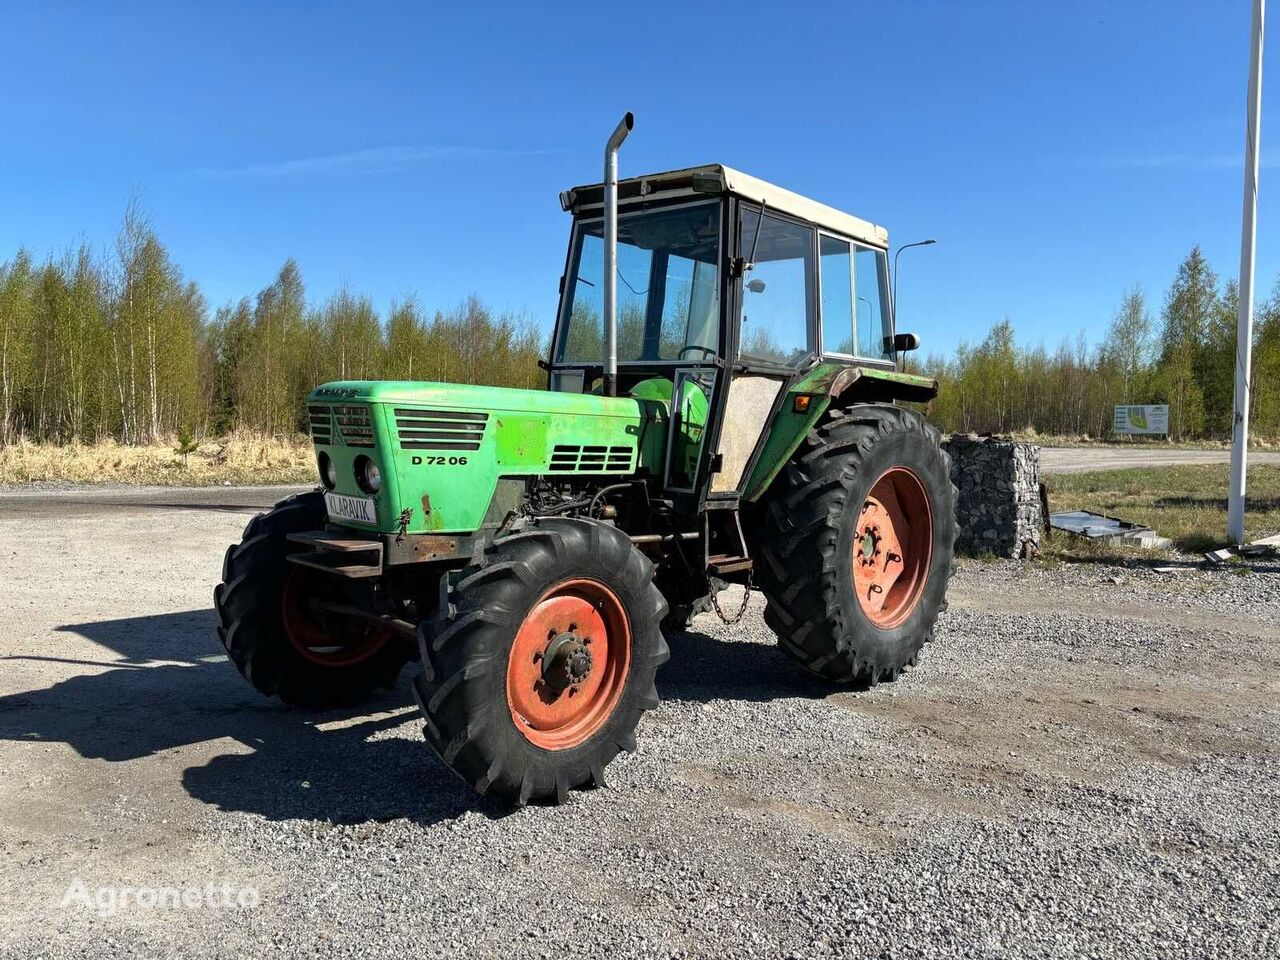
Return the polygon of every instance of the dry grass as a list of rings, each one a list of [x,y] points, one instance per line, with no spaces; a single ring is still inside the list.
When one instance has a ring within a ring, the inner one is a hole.
[[[1230,467],[1225,464],[1168,466],[1058,475],[1047,478],[1051,508],[1054,512],[1082,509],[1147,525],[1161,535],[1172,538],[1177,549],[1193,553],[1224,546],[1226,539],[1226,494]],[[1246,522],[1250,539],[1280,532],[1280,466],[1260,465],[1250,467]],[[1108,541],[1093,542],[1055,531],[1048,548],[1050,555],[1086,557],[1131,552],[1136,548],[1120,548]]]
[[[302,435],[285,440],[238,432],[221,438],[200,441],[199,447],[186,460],[175,454],[176,439],[145,446],[128,446],[113,442],[58,444],[20,442],[0,448],[0,484],[13,485],[34,482],[109,483],[187,485],[305,483],[315,479],[314,455],[310,441]]]

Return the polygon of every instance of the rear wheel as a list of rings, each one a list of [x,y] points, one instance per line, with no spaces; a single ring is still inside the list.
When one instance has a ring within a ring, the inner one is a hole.
[[[441,587],[445,592],[435,618],[422,625],[419,638],[425,671],[414,685],[424,713],[426,739],[448,766],[482,793],[520,804],[542,800],[562,801],[570,789],[604,785],[603,769],[620,751],[635,749],[634,732],[642,712],[658,705],[654,675],[669,653],[658,626],[667,606],[652,581],[652,565],[619,529],[594,521],[549,517],[492,544],[481,559]]]
[[[348,580],[288,562],[287,555],[297,549],[288,542],[289,533],[319,530],[326,522],[322,494],[315,492],[291,497],[249,521],[241,542],[229,548],[224,561],[223,580],[214,590],[219,635],[234,665],[256,689],[267,696],[277,695],[287,703],[315,708],[353,705],[394,684],[403,665],[412,657],[412,644],[366,619],[335,612],[332,608],[373,609],[374,583]]]
[[[936,430],[913,411],[887,405],[871,404],[833,411],[806,439],[770,489],[758,581],[768,602],[765,617],[786,653],[817,674],[834,681],[872,684],[896,679],[902,669],[916,662],[923,645],[929,641],[944,601],[956,533],[950,466]]]

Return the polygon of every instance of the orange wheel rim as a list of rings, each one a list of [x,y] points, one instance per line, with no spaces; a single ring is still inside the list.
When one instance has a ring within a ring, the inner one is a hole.
[[[930,501],[922,482],[914,472],[904,467],[894,467],[882,474],[872,486],[862,506],[855,528],[852,556],[854,588],[863,613],[878,628],[891,629],[907,619],[918,604],[927,580],[932,553],[933,527]]]
[[[389,639],[391,631],[351,617],[336,613],[327,614],[312,600],[333,594],[332,583],[320,583],[318,577],[332,581],[331,575],[295,566],[287,575],[282,596],[282,621],[285,633],[294,649],[307,660],[328,667],[347,667],[372,657]]]
[[[621,698],[629,673],[631,642],[629,623],[622,604],[614,592],[598,581],[584,578],[569,580],[549,589],[536,601],[522,622],[509,652],[506,681],[507,700],[513,722],[522,735],[533,744],[547,750],[565,750],[586,741],[604,725]]]

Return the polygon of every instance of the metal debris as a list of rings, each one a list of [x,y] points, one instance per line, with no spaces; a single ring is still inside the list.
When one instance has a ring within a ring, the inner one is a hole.
[[[1253,559],[1268,558],[1280,555],[1280,535],[1258,539],[1240,547],[1229,547],[1207,552],[1203,555],[1210,564],[1219,565],[1227,563],[1234,557]]]
[[[1143,525],[1083,510],[1054,513],[1050,515],[1050,527],[1090,539],[1118,539],[1127,544],[1146,549],[1172,549],[1173,543],[1170,538],[1160,536],[1154,531]]]
[[[1143,531],[1149,529],[1138,524],[1087,511],[1081,510],[1055,513],[1050,515],[1050,525],[1054,528],[1091,539],[1102,539],[1121,536],[1127,533]]]

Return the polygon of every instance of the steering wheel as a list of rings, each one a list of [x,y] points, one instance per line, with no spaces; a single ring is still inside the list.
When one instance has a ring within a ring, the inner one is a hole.
[[[700,351],[708,358],[713,360],[716,356],[716,351],[708,347],[696,344],[690,344],[683,347],[679,352],[677,359],[684,359],[684,355],[687,351],[694,350]]]

